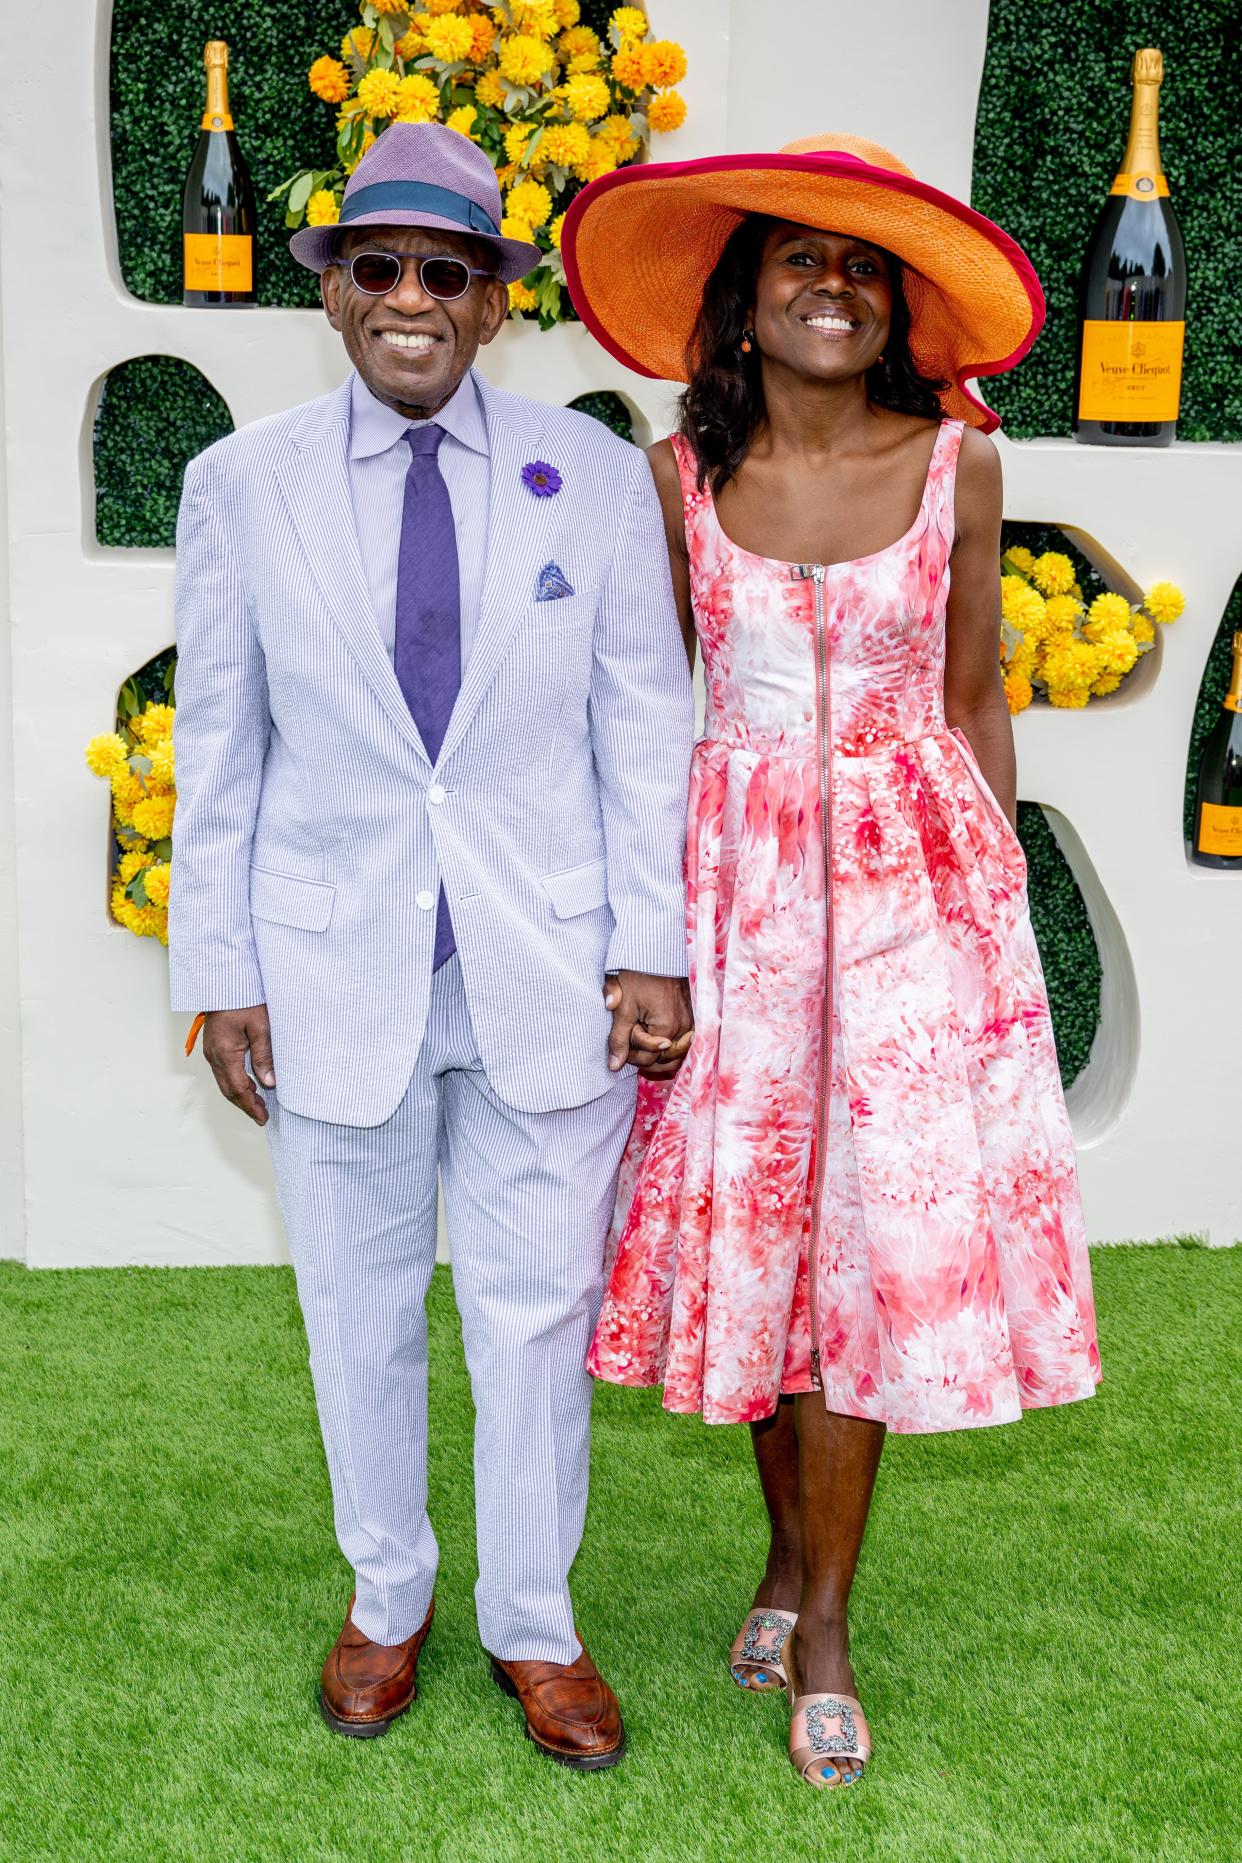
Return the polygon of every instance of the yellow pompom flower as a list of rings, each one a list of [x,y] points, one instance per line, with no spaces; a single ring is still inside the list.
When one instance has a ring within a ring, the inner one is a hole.
[[[512,12],[515,25],[519,32],[546,39],[551,37],[558,25],[555,0],[512,0]]]
[[[1140,612],[1133,617],[1131,625],[1133,638],[1141,646],[1148,646],[1155,640],[1155,626],[1147,615]]]
[[[376,14],[394,14],[406,12],[405,0],[369,0]],[[428,0],[428,5],[432,6],[432,0]],[[450,0],[451,5],[456,0]]]
[[[423,34],[428,53],[440,62],[453,63],[466,59],[469,55],[473,44],[473,34],[470,22],[458,15],[452,14],[430,21]]]
[[[577,26],[581,16],[581,8],[578,0],[554,0],[554,12],[557,26],[562,29],[572,29]]]
[[[1033,688],[1029,678],[1022,674],[1011,672],[1004,677],[1004,687],[1008,708],[1011,715],[1015,715],[1029,707],[1033,699]]]
[[[475,87],[475,96],[477,102],[487,107],[495,109],[502,107],[505,94],[504,83],[498,71],[493,68],[480,75]]]
[[[1069,593],[1072,589],[1074,581],[1074,569],[1070,558],[1061,552],[1044,552],[1034,563],[1031,572],[1035,584],[1044,595],[1054,596]]]
[[[172,740],[168,737],[152,747],[151,754],[152,767],[148,777],[148,783],[153,790],[165,793],[175,793],[175,754]]]
[[[96,776],[109,780],[121,780],[128,772],[129,748],[118,733],[108,733],[92,737],[86,748],[85,756],[88,767]]]
[[[134,827],[133,812],[147,797],[147,791],[138,778],[127,769],[111,779],[114,815],[117,823],[124,827]]]
[[[657,89],[666,89],[679,83],[686,75],[687,61],[685,51],[678,43],[668,40],[659,40],[642,46],[642,62],[647,83]]]
[[[1167,625],[1177,620],[1185,610],[1185,596],[1178,586],[1168,581],[1161,581],[1152,585],[1143,601],[1143,608],[1152,619],[1162,624]]]
[[[1035,672],[1037,655],[1035,647],[1023,637],[1019,637],[1008,654],[1007,663],[1007,671],[1030,679]]]
[[[557,53],[569,75],[591,72],[599,67],[604,51],[599,38],[589,27],[576,26],[562,33],[557,43]]]
[[[592,137],[587,158],[575,168],[576,177],[588,183],[614,171],[619,166],[614,149],[606,142],[598,136]]]
[[[561,247],[561,242],[563,226],[566,216],[564,212],[553,219],[548,229],[553,248],[559,251]]]
[[[1139,656],[1139,648],[1131,632],[1127,629],[1106,634],[1098,641],[1105,671],[1123,677],[1133,668]]]
[[[684,100],[676,90],[667,90],[653,98],[648,111],[649,127],[656,132],[670,132],[679,129],[685,121],[687,112]]]
[[[432,16],[439,16],[455,12],[458,8],[459,0],[425,0],[425,11]],[[401,9],[405,8],[406,0],[398,0],[398,5]]]
[[[509,192],[506,202],[507,214],[523,221],[533,229],[545,224],[551,216],[553,203],[550,192],[537,181],[525,180],[515,185]]]
[[[1125,597],[1108,591],[1096,597],[1091,603],[1082,629],[1084,638],[1097,642],[1105,633],[1119,629],[1128,629],[1131,617],[1130,605]]]
[[[307,202],[306,209],[306,225],[313,227],[338,223],[339,217],[339,206],[334,192],[329,189],[320,189],[312,193]]]
[[[169,902],[171,867],[167,862],[158,862],[147,868],[144,880],[144,885],[149,903],[158,908],[166,909]]]
[[[1049,684],[1047,688],[1047,696],[1053,707],[1069,709],[1081,709],[1085,707],[1090,696],[1090,686],[1076,686],[1065,688]]]
[[[1012,547],[1005,553],[1015,568],[1028,575],[1033,569],[1035,561],[1033,553],[1023,546],[1017,545]]]
[[[628,117],[620,114],[612,114],[596,127],[596,136],[616,154],[618,166],[623,165],[629,157],[637,152],[639,140],[631,126]]]
[[[501,40],[498,58],[498,67],[502,75],[515,85],[530,86],[538,84],[553,67],[553,54],[547,42],[530,35],[516,34]]]
[[[613,55],[611,63],[611,74],[615,82],[627,89],[638,92],[646,86],[646,69],[643,53],[644,47],[626,40]]]
[[[149,862],[149,854],[142,850],[131,850],[123,853],[117,863],[116,871],[123,883],[127,886]]]
[[[175,708],[163,703],[152,703],[132,719],[131,726],[135,734],[145,745],[171,735],[175,722]]]
[[[398,57],[407,63],[419,56],[425,51],[425,43],[420,32],[411,26],[395,43],[394,49]]]
[[[343,102],[349,94],[350,79],[343,63],[329,56],[324,56],[314,61],[308,72],[309,87],[315,95],[326,102],[335,103]]]
[[[530,139],[537,125],[532,122],[514,122],[506,131],[504,137],[505,152],[511,162],[520,162]]]
[[[500,233],[503,238],[533,244],[533,230],[530,224],[518,216],[510,213],[501,218]]]
[[[475,105],[464,105],[452,110],[445,119],[445,125],[472,140],[478,140],[474,135],[474,126],[478,113]]]
[[[570,114],[577,123],[588,123],[604,115],[609,110],[610,98],[609,87],[602,77],[587,72],[569,78],[560,88],[560,93]]]
[[[622,41],[644,38],[648,29],[647,17],[641,8],[624,5],[614,10],[610,18],[610,25],[616,29]]]
[[[365,62],[373,53],[376,37],[374,30],[366,27],[358,27],[347,33],[341,42],[341,56],[343,60],[349,60],[351,56]]]
[[[535,291],[520,281],[509,284],[510,309],[522,312],[534,311],[537,307],[537,297]]]
[[[397,120],[404,122],[425,122],[434,120],[438,114],[440,95],[438,86],[423,73],[412,73],[399,80],[397,99]]]
[[[545,130],[537,152],[543,160],[561,167],[572,168],[587,158],[590,146],[590,136],[585,126],[578,122],[564,124],[551,124]]]
[[[157,841],[168,837],[172,831],[175,806],[175,797],[151,794],[134,806],[132,814],[133,826],[147,839]]]
[[[372,118],[384,119],[394,116],[400,107],[401,85],[410,81],[400,79],[393,71],[377,68],[367,72],[360,80],[357,90],[357,98],[365,115]]]
[[[512,162],[508,162],[497,167],[496,172],[497,183],[503,191],[509,184],[517,178],[520,172],[519,164]]]
[[[1060,634],[1071,632],[1076,624],[1080,613],[1080,605],[1072,595],[1057,595],[1048,598],[1045,604],[1045,624],[1048,634]]]
[[[471,43],[468,56],[471,64],[478,65],[490,56],[496,39],[496,29],[491,20],[483,15],[474,15],[468,21],[471,32]]]
[[[1044,621],[1045,604],[1039,593],[1019,577],[1003,576],[1001,583],[1001,616],[1018,632],[1037,632]]]

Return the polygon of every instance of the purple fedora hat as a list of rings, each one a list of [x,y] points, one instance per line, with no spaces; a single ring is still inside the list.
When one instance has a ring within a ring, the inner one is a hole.
[[[501,197],[495,171],[487,155],[464,135],[439,123],[394,123],[380,135],[347,182],[338,224],[303,228],[292,236],[289,249],[297,261],[319,273],[331,262],[337,234],[347,226],[409,226],[469,233],[496,249],[499,278],[507,283],[521,279],[545,257],[537,245],[500,236]]]

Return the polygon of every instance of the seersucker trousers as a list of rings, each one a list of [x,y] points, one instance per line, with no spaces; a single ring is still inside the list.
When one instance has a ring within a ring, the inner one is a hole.
[[[582,1535],[587,1496],[591,1391],[584,1360],[602,1297],[603,1256],[619,1161],[635,1113],[636,1075],[626,1067],[604,1095],[570,1110],[526,1113],[503,1103],[487,1081],[472,1031],[457,955],[434,972],[426,1031],[409,1086],[394,1114],[375,1127],[334,1124],[292,1113],[267,1091],[268,1135],[306,1329],[341,1549],[356,1573],[355,1624],[376,1643],[393,1644],[413,1636],[425,1618],[435,1583],[438,1549],[427,1507],[426,1457],[428,1358],[424,1302],[436,1256],[437,1173],[442,1179],[455,1291],[476,1412],[477,1619],[483,1646],[501,1659],[571,1662],[579,1651],[567,1581]]]

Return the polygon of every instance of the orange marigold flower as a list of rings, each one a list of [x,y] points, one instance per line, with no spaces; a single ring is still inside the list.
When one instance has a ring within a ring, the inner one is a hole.
[[[653,98],[648,111],[648,120],[651,129],[656,132],[671,132],[681,127],[685,121],[687,112],[684,100],[676,90],[668,90],[658,94]]]
[[[331,103],[343,102],[349,94],[350,78],[342,62],[329,56],[324,56],[313,62],[308,73],[308,83],[313,93],[322,100]]]

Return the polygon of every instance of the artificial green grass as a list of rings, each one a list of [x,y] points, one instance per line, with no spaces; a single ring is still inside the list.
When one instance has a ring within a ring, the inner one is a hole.
[[[44,1858],[316,1863],[384,1858],[584,1860],[849,1858],[849,1863],[1060,1863],[1064,1859],[1235,1859],[1242,1851],[1236,1723],[1239,1333],[1242,1251],[1128,1247],[1094,1253],[1107,1381],[1097,1399],[1003,1429],[889,1442],[854,1600],[854,1658],[878,1750],[865,1782],[851,1793],[811,1793],[787,1767],[782,1700],[744,1697],[728,1681],[725,1650],[750,1598],[763,1538],[745,1431],[662,1416],[656,1394],[599,1390],[592,1513],[573,1588],[584,1636],[622,1697],[632,1745],[622,1768],[599,1776],[564,1773],[522,1740],[517,1709],[491,1685],[474,1629],[469,1402],[446,1273],[432,1288],[432,1512],[443,1550],[436,1623],[420,1667],[421,1699],[383,1741],[354,1743],[328,1734],[315,1711],[316,1671],[341,1619],[350,1582],[331,1535],[329,1500],[291,1274],[280,1268],[41,1272],[0,1263],[0,1617],[0,1851],[8,1863]]]

